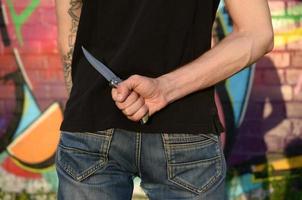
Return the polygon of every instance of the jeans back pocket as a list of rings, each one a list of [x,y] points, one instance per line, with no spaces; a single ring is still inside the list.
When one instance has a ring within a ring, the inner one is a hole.
[[[200,194],[207,191],[216,184],[223,180],[225,176],[225,162],[223,153],[220,144],[218,136],[213,134],[188,134],[166,133],[162,135],[167,162],[168,180],[176,185],[177,185],[196,194]]]
[[[107,163],[110,144],[112,139],[113,129],[108,129],[103,131],[97,131],[96,133],[80,132],[73,132],[61,131],[61,135],[60,140],[57,151],[56,158],[56,164],[60,166],[64,171],[76,181],[81,181],[85,179],[101,168]]]

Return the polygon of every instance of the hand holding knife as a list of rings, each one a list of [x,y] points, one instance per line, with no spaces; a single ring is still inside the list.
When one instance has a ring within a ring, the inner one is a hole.
[[[119,83],[122,82],[122,79],[121,79],[117,76],[106,66],[89,53],[83,46],[82,48],[84,55],[90,64],[109,82],[110,87],[116,88]],[[147,114],[140,120],[141,124],[146,124],[149,118],[149,115]]]

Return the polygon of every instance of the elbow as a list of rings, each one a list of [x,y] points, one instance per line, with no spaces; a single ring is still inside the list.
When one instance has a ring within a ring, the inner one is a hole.
[[[265,33],[265,37],[263,38],[266,38],[264,43],[266,44],[264,45],[266,50],[265,54],[266,53],[267,53],[271,52],[274,48],[274,35],[273,31],[268,31],[270,32]]]
[[[257,45],[257,51],[260,57],[265,55],[266,54],[270,52],[274,49],[274,35],[273,31],[268,30],[266,31],[253,32],[253,40],[256,48]]]
[[[257,29],[253,29],[252,31],[241,30],[237,31],[238,33],[243,34],[247,39],[248,37],[253,44],[251,45],[255,47],[257,46],[257,48],[262,55],[266,54],[270,52],[274,49],[274,33],[272,27],[271,29],[267,29],[260,31],[254,31]]]

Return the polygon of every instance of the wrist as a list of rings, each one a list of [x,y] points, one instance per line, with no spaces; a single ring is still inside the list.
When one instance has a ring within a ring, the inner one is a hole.
[[[162,95],[164,100],[165,100],[166,104],[169,104],[177,100],[178,99],[177,97],[176,86],[173,79],[166,74],[161,76],[160,76],[156,78],[158,80],[161,90]]]

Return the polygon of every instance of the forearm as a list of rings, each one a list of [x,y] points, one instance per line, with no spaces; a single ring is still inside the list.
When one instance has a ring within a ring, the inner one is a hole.
[[[214,47],[196,59],[172,72],[161,76],[158,78],[165,86],[163,87],[166,100],[169,103],[173,102],[193,92],[207,88],[231,76],[241,70],[246,66],[253,63],[272,49],[273,42],[272,41],[272,36],[265,37],[261,34],[257,35],[248,34],[247,32],[241,32],[233,32],[226,37]]]
[[[150,116],[164,108],[169,104],[189,94],[209,87],[231,76],[257,60],[265,54],[272,50],[273,46],[273,30],[269,8],[267,0],[224,0],[226,6],[232,19],[234,31],[226,37],[214,47],[197,58],[173,71],[156,78],[151,78],[138,75],[133,75],[119,84],[115,92],[112,88],[112,97],[119,109],[130,119],[134,121],[138,121],[144,117],[146,113]],[[138,100],[133,104],[133,91],[138,94]],[[128,110],[136,111],[134,114]]]
[[[56,6],[58,26],[58,43],[62,59],[63,65],[64,76],[66,87],[69,94],[72,86],[71,69],[72,58],[75,40],[82,6],[82,0],[56,0]]]

